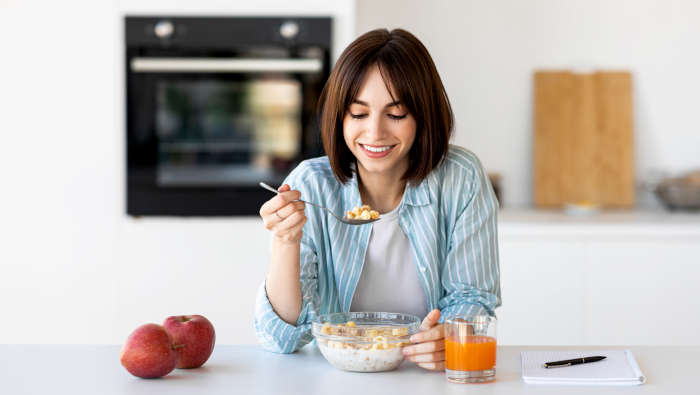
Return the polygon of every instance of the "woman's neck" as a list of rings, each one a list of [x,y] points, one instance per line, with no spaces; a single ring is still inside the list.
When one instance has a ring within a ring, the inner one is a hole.
[[[358,186],[363,204],[367,204],[373,209],[382,214],[389,212],[396,208],[399,204],[403,196],[406,185],[406,181],[401,179],[403,172],[399,174],[373,174],[366,171],[360,166],[358,166]]]

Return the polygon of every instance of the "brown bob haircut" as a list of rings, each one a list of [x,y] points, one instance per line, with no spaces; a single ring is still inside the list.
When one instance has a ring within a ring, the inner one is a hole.
[[[409,153],[409,166],[402,178],[415,185],[419,184],[432,170],[436,168],[447,154],[454,121],[452,110],[445,90],[432,59],[424,45],[413,34],[401,29],[376,29],[363,34],[348,46],[337,61],[319,98],[318,108],[323,145],[335,176],[342,184],[352,177],[352,165],[356,160],[344,141],[343,132],[343,120],[350,105],[358,94],[367,70],[376,63],[393,100],[401,102],[416,120],[416,136]]]

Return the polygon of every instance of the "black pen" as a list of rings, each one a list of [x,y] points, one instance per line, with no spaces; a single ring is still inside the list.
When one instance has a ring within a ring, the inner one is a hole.
[[[606,358],[605,356],[593,356],[589,357],[585,357],[573,359],[559,361],[549,362],[544,363],[544,368],[552,368],[569,366],[586,363],[596,362],[602,360]]]

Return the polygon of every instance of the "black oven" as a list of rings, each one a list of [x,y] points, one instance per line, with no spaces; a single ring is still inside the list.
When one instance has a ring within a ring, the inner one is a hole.
[[[331,19],[323,17],[298,18],[170,17],[125,17],[126,51],[127,211],[128,215],[224,216],[257,214],[261,204],[272,196],[257,184],[261,181],[277,186],[302,159],[323,155],[315,114],[315,105],[330,72],[331,36]]]

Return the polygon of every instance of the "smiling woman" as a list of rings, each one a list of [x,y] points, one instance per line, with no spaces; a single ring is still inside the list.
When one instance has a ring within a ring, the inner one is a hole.
[[[255,320],[256,332],[264,348],[277,352],[292,352],[311,341],[311,321],[320,314],[354,311],[380,311],[409,314],[423,319],[420,332],[411,337],[412,345],[403,347],[402,355],[426,369],[441,370],[445,368],[445,346],[442,319],[459,316],[492,315],[501,302],[496,224],[497,202],[484,170],[476,156],[464,148],[448,145],[453,128],[453,115],[447,95],[429,53],[416,37],[404,30],[378,29],[359,36],[340,56],[322,92],[318,106],[323,144],[327,156],[304,161],[287,177],[278,195],[263,204],[259,212],[265,225],[273,234],[269,272],[258,293]],[[353,207],[370,206],[379,213],[379,220],[370,224],[349,226],[330,219],[326,213],[311,207],[307,210],[299,199],[317,202],[335,212],[346,212]]]

